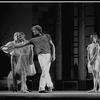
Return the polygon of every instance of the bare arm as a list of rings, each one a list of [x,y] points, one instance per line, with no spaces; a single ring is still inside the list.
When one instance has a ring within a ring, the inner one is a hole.
[[[53,62],[55,59],[55,47],[51,39],[50,42],[50,43],[52,47],[51,46],[52,50]]]
[[[19,45],[15,45],[14,48],[19,48],[24,47],[31,44],[28,40],[27,42]]]
[[[93,61],[97,55],[98,53],[98,47],[96,47],[94,48],[95,52],[94,56],[92,57],[90,61]]]
[[[89,49],[89,45],[87,48],[87,60],[90,61],[90,59],[89,58],[90,54],[89,51],[90,53]]]
[[[14,42],[8,42],[8,43],[0,47],[0,50],[3,50],[3,52],[8,53],[12,52],[13,49],[9,48],[12,47],[13,43]]]
[[[98,49],[98,47],[97,46],[93,48],[93,50],[95,53],[91,59],[90,56],[90,51],[91,47],[89,45],[87,48],[88,53],[87,51],[87,57],[88,61],[90,61],[94,60],[97,55]]]
[[[92,67],[90,63],[91,62],[90,59],[90,46],[88,46],[87,49],[87,55],[88,65],[87,63],[88,72],[91,73],[92,71]]]
[[[33,56],[34,54],[33,49],[33,45],[30,45],[30,55],[29,59],[30,57],[29,61],[30,59],[30,64],[33,64]]]

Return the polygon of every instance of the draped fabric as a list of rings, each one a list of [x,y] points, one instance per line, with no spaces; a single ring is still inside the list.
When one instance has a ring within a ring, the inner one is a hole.
[[[10,53],[11,57],[11,71],[8,75],[8,80],[7,82],[9,83],[7,83],[9,91],[11,88],[13,83],[13,88],[17,90],[18,89],[17,84],[18,84],[18,80],[19,80],[20,83],[21,81],[21,91],[27,91],[28,89],[26,83],[26,76],[28,76],[36,74],[35,65],[34,67],[33,58],[33,46],[31,45],[26,46],[21,48],[17,48],[13,49],[9,48],[11,46],[23,44],[28,41],[26,39],[24,42],[20,43],[15,43],[15,41],[8,42],[2,49],[5,53]],[[16,75],[19,75],[20,77],[20,79],[17,79],[16,80]],[[12,78],[12,82],[11,80]]]
[[[9,47],[15,45],[15,41],[10,41],[10,42],[8,42],[7,44],[4,45],[4,46],[2,46],[4,48],[2,49],[5,53],[10,53],[11,55],[13,55],[14,51],[13,49],[9,49]],[[5,47],[6,45],[7,47]],[[8,48],[7,48],[8,47]]]
[[[33,46],[31,45],[30,45],[20,48],[17,49],[21,52],[19,52],[20,54],[20,56],[17,63],[16,68],[16,73],[22,74],[21,73],[22,70],[25,71],[27,76],[33,75],[37,73],[36,72],[33,60]],[[16,48],[15,51],[17,50]]]
[[[35,65],[34,67],[33,57],[34,53],[33,50],[33,46],[31,45],[26,46],[21,48],[15,48],[14,50],[4,47],[3,50],[5,53],[10,53],[11,55],[11,60],[12,58],[11,63],[12,63],[11,66],[13,63],[14,67],[15,68],[11,68],[13,69],[15,74],[17,74],[15,73],[21,74],[21,70],[24,70],[25,71],[27,76],[33,75],[36,74]],[[21,43],[16,44],[15,41],[10,41],[12,42],[8,42],[5,46],[8,46],[9,47],[13,45],[20,45]],[[26,39],[26,41],[24,43],[28,41]]]
[[[11,56],[10,60],[11,58],[11,68],[13,75],[15,75],[15,71],[18,60],[20,55],[19,50],[15,50],[8,48],[11,46],[16,45],[15,41],[11,41],[9,42],[3,46],[2,50],[6,53],[9,53]],[[6,46],[8,47],[5,47]]]
[[[88,58],[89,62],[88,60],[88,66],[87,67],[91,70],[90,73],[94,73],[94,69],[97,73],[99,71],[100,73],[100,47],[98,43],[94,44],[93,43],[91,44],[87,47],[88,53]]]

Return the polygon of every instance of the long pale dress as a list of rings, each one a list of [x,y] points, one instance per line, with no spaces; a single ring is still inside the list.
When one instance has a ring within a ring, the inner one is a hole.
[[[3,51],[6,53],[10,53],[11,55],[11,66],[12,72],[9,73],[8,77],[9,79],[8,78],[8,82],[10,78],[11,79],[12,78],[14,79],[11,81],[14,81],[13,84],[15,87],[16,89],[17,83],[16,81],[15,83],[15,77],[13,77],[17,74],[19,74],[21,77],[22,82],[24,82],[25,84],[26,80],[26,76],[34,75],[36,72],[35,67],[33,61],[33,47],[34,46],[30,45],[22,48],[17,48],[13,50],[7,49],[8,48],[5,49],[4,47]],[[10,41],[12,42],[8,42],[5,46],[9,46],[7,47],[14,45],[19,45],[23,43],[20,43],[16,44],[15,41]],[[12,82],[9,82],[8,83],[8,88],[9,88]]]
[[[15,69],[16,73],[17,73],[21,75],[21,90],[23,91],[27,91],[28,89],[27,90],[26,80],[26,76],[28,76],[36,74],[35,65],[34,67],[33,58],[33,46],[31,45],[26,46],[21,48],[18,48],[20,54],[16,67],[16,71]],[[17,50],[16,48],[15,51]]]

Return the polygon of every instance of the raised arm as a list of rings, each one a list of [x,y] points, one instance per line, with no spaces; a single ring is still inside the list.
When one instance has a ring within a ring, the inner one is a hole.
[[[9,42],[3,46],[0,47],[0,50],[3,50],[3,52],[8,53],[12,52],[13,49],[9,48],[13,45],[13,42]]]

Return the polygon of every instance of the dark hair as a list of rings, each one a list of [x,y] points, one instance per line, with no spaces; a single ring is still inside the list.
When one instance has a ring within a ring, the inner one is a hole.
[[[34,30],[38,30],[42,35],[42,27],[40,25],[36,25],[31,28],[32,32]]]

